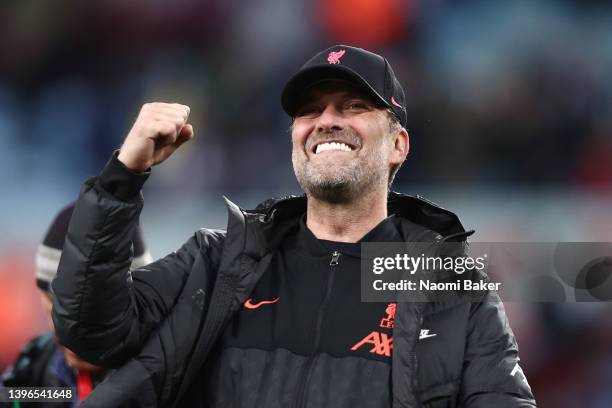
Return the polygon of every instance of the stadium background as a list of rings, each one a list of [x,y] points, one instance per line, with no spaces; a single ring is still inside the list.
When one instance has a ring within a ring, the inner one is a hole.
[[[1,2],[0,16],[0,370],[10,363],[27,339],[45,328],[33,279],[33,257],[52,215],[76,196],[84,179],[96,174],[127,133],[143,101],[177,101],[190,105],[197,138],[154,172],[144,191],[146,204],[142,222],[151,251],[156,258],[177,248],[198,227],[225,227],[222,193],[247,208],[269,196],[300,192],[291,170],[289,123],[278,102],[283,81],[315,52],[337,42],[370,48],[387,56],[407,91],[411,152],[394,185],[398,191],[423,195],[459,213],[465,225],[477,230],[477,241],[612,241],[612,4],[605,1],[572,1],[258,0],[247,2],[216,0],[142,1],[15,0]],[[541,407],[612,407],[612,327],[609,304],[511,304],[506,305],[521,348],[522,364]]]

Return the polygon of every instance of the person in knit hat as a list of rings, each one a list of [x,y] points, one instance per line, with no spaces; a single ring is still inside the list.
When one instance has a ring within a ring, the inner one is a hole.
[[[72,402],[51,404],[45,406],[67,407],[75,406],[81,401],[85,399],[94,386],[106,377],[108,371],[100,367],[93,365],[82,359],[70,350],[57,342],[51,317],[51,310],[53,299],[51,284],[56,275],[64,243],[68,230],[68,225],[74,209],[74,202],[62,209],[55,217],[37,250],[35,261],[35,277],[40,296],[43,309],[51,330],[36,337],[27,343],[20,353],[14,365],[8,368],[2,375],[2,385],[6,387],[76,387],[77,398]],[[146,247],[141,229],[137,228],[133,241],[134,256],[132,261],[131,270],[152,262],[152,258]],[[18,402],[13,406],[20,406]]]

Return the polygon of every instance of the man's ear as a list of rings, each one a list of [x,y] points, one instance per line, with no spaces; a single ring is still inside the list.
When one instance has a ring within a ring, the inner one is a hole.
[[[393,137],[393,143],[391,159],[391,164],[399,164],[403,162],[406,158],[409,152],[410,146],[409,136],[408,132],[405,128],[401,128],[396,131]]]

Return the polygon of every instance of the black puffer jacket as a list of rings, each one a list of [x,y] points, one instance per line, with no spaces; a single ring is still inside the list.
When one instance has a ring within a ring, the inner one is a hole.
[[[55,296],[53,317],[59,339],[79,355],[94,363],[118,369],[111,378],[96,388],[84,405],[91,407],[150,406],[204,406],[201,385],[206,372],[202,368],[223,329],[247,298],[270,263],[276,247],[305,211],[306,201],[303,196],[268,202],[257,210],[245,211],[226,199],[229,214],[227,232],[201,229],[176,252],[130,274],[131,236],[142,207],[141,187],[148,176],[130,173],[113,157],[99,177],[88,181],[82,191],[72,218],[57,277],[52,286]],[[391,382],[393,407],[535,407],[535,401],[524,377],[518,367],[518,349],[501,303],[495,293],[484,293],[481,301],[475,302],[458,297],[450,301],[421,303],[398,301],[395,319]],[[467,237],[456,215],[419,198],[390,193],[388,211],[401,219],[402,233],[406,241],[431,241],[433,246],[444,237]],[[445,341],[425,343],[417,341],[423,321]]]

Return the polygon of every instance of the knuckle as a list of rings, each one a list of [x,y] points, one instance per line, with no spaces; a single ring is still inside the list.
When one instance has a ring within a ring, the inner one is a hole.
[[[164,132],[164,127],[162,122],[154,121],[152,121],[148,123],[149,134],[152,135],[156,135]]]
[[[180,113],[176,112],[172,112],[174,113],[168,115],[165,120],[167,122],[170,124],[175,125],[175,126],[181,124],[184,120],[184,118]]]
[[[145,122],[149,121],[150,115],[149,111],[145,109],[144,111],[143,109],[137,119],[137,122]]]
[[[175,103],[176,104],[173,104],[179,111],[184,112],[188,112],[190,111],[190,107],[187,105]]]
[[[176,128],[174,124],[170,122],[159,122],[159,132],[165,135],[171,135],[176,132]]]
[[[147,137],[155,133],[154,123],[149,121],[146,122],[141,125],[141,135]]]

